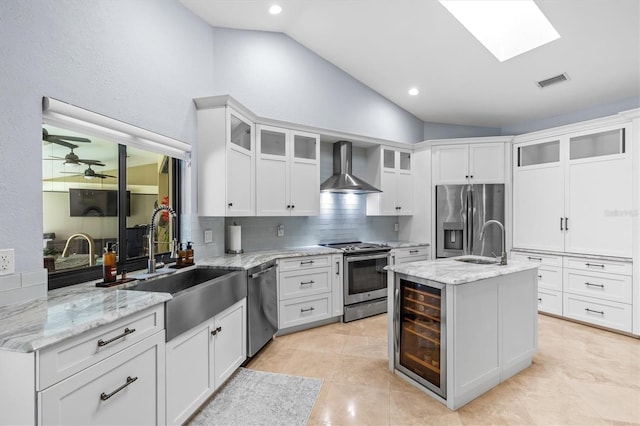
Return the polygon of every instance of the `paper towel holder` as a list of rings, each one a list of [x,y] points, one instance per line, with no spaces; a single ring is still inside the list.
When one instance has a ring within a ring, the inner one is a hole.
[[[228,254],[240,254],[245,252],[240,248],[234,249],[230,248],[226,250],[227,255]],[[228,246],[235,245],[237,244],[234,244],[230,243],[229,238],[231,237],[230,232],[232,227],[230,225],[229,228],[228,233],[227,244]],[[233,227],[241,228],[236,224],[238,223],[234,222]],[[240,229],[238,229],[238,236],[240,239]],[[237,241],[238,245],[240,245],[240,241]]]

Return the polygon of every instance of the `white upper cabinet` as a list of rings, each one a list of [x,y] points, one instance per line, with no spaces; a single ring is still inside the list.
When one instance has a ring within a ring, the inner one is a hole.
[[[505,179],[505,145],[501,142],[486,143],[439,145],[433,147],[434,184],[465,184],[504,183]]]
[[[198,215],[203,216],[255,216],[255,125],[246,117],[229,107],[217,107],[198,110],[198,145],[197,149],[198,167]]]
[[[264,125],[258,125],[257,129],[256,198],[257,216],[309,216],[319,214],[320,183],[319,178],[319,135]]]
[[[625,140],[631,127],[618,125],[514,145],[514,247],[622,257],[631,257],[632,253],[632,161],[630,153],[631,147]]]
[[[367,215],[411,215],[413,211],[413,184],[411,152],[387,147],[377,147],[371,149],[368,156],[368,181],[383,192],[367,194]]]

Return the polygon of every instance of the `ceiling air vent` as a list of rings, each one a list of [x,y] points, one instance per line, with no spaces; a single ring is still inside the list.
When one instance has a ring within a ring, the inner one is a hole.
[[[547,87],[551,85],[563,82],[569,80],[568,76],[566,73],[562,73],[562,74],[543,80],[537,82],[538,87],[543,88]]]

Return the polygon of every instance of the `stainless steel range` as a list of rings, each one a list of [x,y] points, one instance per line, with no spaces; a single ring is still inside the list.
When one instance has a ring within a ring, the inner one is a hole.
[[[343,321],[347,322],[387,312],[387,273],[383,268],[388,265],[388,259],[390,247],[384,244],[359,242],[323,244],[321,245],[342,250],[344,254],[343,263],[344,310]]]

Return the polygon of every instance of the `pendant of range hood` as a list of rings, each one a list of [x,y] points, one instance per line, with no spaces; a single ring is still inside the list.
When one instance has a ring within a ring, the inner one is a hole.
[[[358,194],[383,192],[365,181],[352,174],[352,143],[348,141],[337,141],[333,147],[333,175],[320,185],[320,191],[343,193],[354,193]]]

